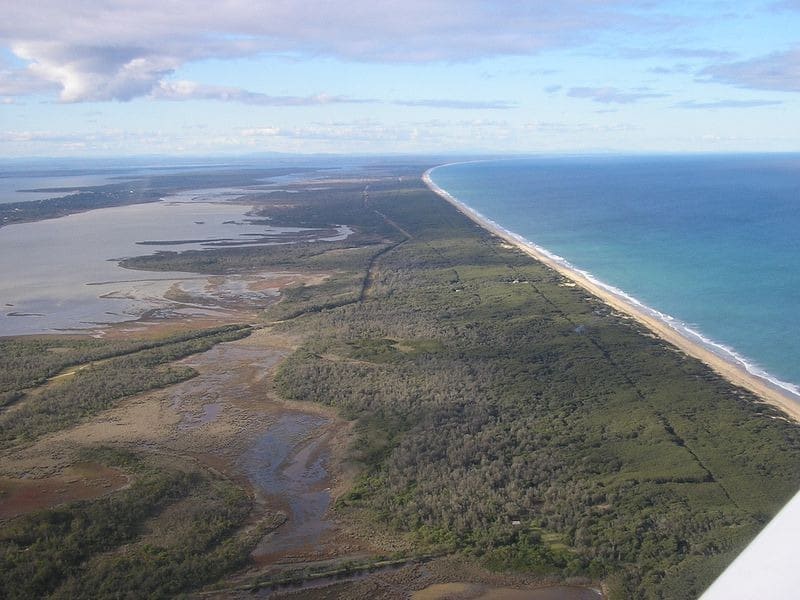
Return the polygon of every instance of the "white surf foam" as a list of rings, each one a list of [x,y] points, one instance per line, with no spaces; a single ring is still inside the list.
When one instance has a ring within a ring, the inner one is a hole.
[[[668,314],[651,307],[624,291],[599,279],[590,272],[577,267],[564,258],[529,240],[523,236],[504,227],[463,202],[433,182],[431,173],[441,167],[482,162],[495,162],[487,160],[475,160],[443,164],[427,170],[423,175],[423,181],[435,192],[468,214],[472,215],[478,222],[488,226],[489,230],[495,230],[543,255],[568,271],[579,275],[637,310],[657,319],[691,342],[699,345],[731,364],[785,392],[794,400],[800,402],[800,386],[780,379],[769,373],[755,362],[739,353],[732,348],[709,338],[694,327]]]

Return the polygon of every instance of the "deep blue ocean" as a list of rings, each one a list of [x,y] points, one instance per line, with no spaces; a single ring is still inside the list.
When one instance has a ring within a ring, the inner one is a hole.
[[[454,164],[437,168],[430,174],[434,183],[485,217],[541,247],[703,336],[709,345],[719,344],[755,372],[762,371],[783,382],[800,385],[800,154],[784,155],[603,157],[569,157],[522,159]]]

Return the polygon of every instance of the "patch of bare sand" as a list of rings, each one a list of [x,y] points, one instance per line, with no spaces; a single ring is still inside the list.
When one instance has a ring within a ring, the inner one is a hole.
[[[134,338],[139,339],[157,339],[179,334],[192,330],[211,328],[226,325],[255,322],[258,320],[258,312],[254,311],[236,310],[238,311],[221,312],[211,315],[182,315],[174,313],[148,313],[136,320],[106,325],[91,331],[91,336],[113,340]]]

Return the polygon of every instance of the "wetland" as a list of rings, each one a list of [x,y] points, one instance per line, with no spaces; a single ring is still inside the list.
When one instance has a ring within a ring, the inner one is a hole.
[[[222,195],[209,202],[197,185],[169,192],[189,198],[110,208],[0,229],[0,237],[15,228],[102,218],[137,231],[122,245],[87,253],[114,274],[79,273],[76,286],[100,307],[88,316],[58,322],[51,307],[8,306],[8,310],[49,315],[56,333],[0,337],[0,595],[7,597],[149,597],[432,598],[683,598],[695,598],[800,486],[800,433],[795,422],[745,389],[738,388],[559,275],[475,224],[427,189],[420,178],[431,162],[405,162],[274,180],[273,189],[230,193],[254,185],[250,179],[205,180]],[[142,301],[138,308],[109,309],[113,301]]]

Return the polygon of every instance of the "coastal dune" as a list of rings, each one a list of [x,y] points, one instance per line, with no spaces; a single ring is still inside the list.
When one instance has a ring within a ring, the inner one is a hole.
[[[471,220],[494,235],[515,246],[533,258],[549,267],[595,296],[614,309],[635,319],[662,339],[689,355],[700,360],[733,384],[749,390],[766,402],[780,409],[791,419],[800,423],[800,398],[768,380],[748,371],[745,365],[727,359],[688,337],[665,321],[625,296],[615,293],[586,274],[560,261],[542,249],[499,226],[481,215],[434,183],[430,175],[435,167],[424,172],[422,179],[429,188]]]

